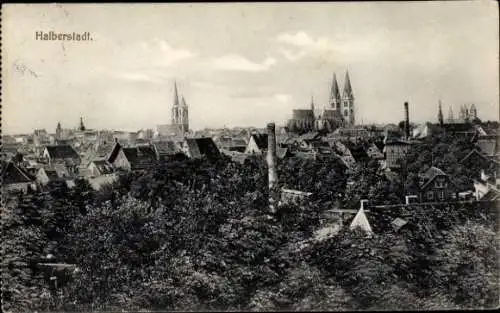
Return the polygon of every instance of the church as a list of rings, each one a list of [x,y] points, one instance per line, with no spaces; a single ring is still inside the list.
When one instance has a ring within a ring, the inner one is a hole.
[[[179,95],[176,81],[174,84],[174,96],[173,103],[171,109],[171,124],[167,124],[157,125],[154,135],[155,138],[177,137],[181,137],[189,133],[189,109],[184,97]]]
[[[311,131],[332,132],[339,127],[354,126],[355,124],[354,97],[348,71],[346,71],[343,90],[341,95],[335,73],[333,75],[328,105],[320,114],[316,115],[314,99],[311,99],[310,109],[293,109],[292,117],[287,124],[288,131],[296,133],[303,133]]]

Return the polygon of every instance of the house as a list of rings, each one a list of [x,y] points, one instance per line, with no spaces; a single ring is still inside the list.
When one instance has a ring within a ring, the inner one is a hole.
[[[499,152],[499,143],[497,138],[496,137],[490,138],[485,136],[479,138],[476,143],[476,146],[480,149],[483,154],[489,157],[493,157],[498,156]]]
[[[497,170],[500,164],[498,161],[488,157],[481,151],[478,149],[474,149],[468,153],[460,162],[463,165],[468,168],[478,168],[489,172]]]
[[[363,146],[359,144],[354,144],[350,141],[346,141],[344,144],[350,152],[351,155],[354,159],[356,163],[364,163],[370,160],[370,159]]]
[[[474,191],[475,199],[478,201],[495,201],[500,200],[500,190],[495,186],[487,182],[486,182],[475,180],[474,183]]]
[[[204,156],[211,158],[215,158],[220,156],[220,152],[216,145],[211,137],[204,137],[202,138],[185,138],[183,143],[182,150],[189,158],[200,158]]]
[[[156,154],[157,161],[158,160],[164,160],[166,157],[177,154],[182,152],[182,147],[177,143],[174,141],[171,140],[167,141],[158,141],[154,142],[152,146]]]
[[[256,133],[251,135],[248,141],[248,143],[245,150],[245,153],[250,154],[262,154],[266,152],[267,151],[268,143],[268,135],[266,134],[258,134]]]
[[[33,179],[21,168],[11,162],[2,162],[1,176],[2,178],[2,191],[8,192],[18,192],[27,193],[30,189],[34,190],[36,189],[36,185]]]
[[[81,158],[77,152],[69,145],[56,145],[54,146],[46,146],[43,153],[43,157],[47,160],[49,165],[60,164],[64,164],[68,170],[70,174],[78,174],[78,167],[81,162]]]
[[[117,169],[121,169],[127,171],[132,171],[143,170],[147,169],[151,167],[156,163],[157,157],[155,150],[149,146],[143,146],[129,147],[125,148],[121,146],[117,141],[115,146],[109,155],[106,159],[108,163],[112,164],[113,168]]]
[[[449,175],[445,173],[440,169],[436,167],[430,167],[426,172],[420,175],[420,196],[421,202],[437,202],[446,201],[458,198],[458,191],[456,185]]]
[[[41,167],[38,171],[36,175],[36,181],[42,186],[46,186],[50,184],[57,183],[62,183],[66,184],[68,188],[72,188],[75,184],[75,180],[74,177],[69,176],[65,173],[52,168],[46,167],[47,168]]]
[[[386,167],[390,169],[397,169],[401,168],[401,162],[404,161],[411,146],[411,143],[406,141],[396,139],[392,139],[385,142],[385,145],[383,151],[385,157],[386,163]]]
[[[112,174],[115,172],[113,166],[106,160],[95,160],[91,162],[90,163],[88,167],[90,177],[95,177],[99,176]]]

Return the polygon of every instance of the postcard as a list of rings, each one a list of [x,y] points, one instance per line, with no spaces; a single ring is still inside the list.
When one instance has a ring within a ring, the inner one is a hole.
[[[498,3],[490,1],[375,2],[211,3],[6,4],[1,7],[1,45],[2,311],[7,312],[301,311],[478,309],[499,307],[498,205],[500,200],[499,63]]]

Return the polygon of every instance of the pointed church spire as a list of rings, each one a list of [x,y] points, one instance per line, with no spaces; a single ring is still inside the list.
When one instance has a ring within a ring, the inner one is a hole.
[[[179,104],[179,102],[178,91],[176,81],[174,81],[174,101],[173,105],[176,106],[180,105]]]
[[[441,100],[439,100],[438,109],[438,121],[441,126],[444,124],[443,117],[442,109]]]
[[[311,95],[311,102],[310,107],[313,112],[314,115],[315,106],[314,108],[314,101],[312,93]]]
[[[181,100],[180,105],[183,106],[187,106],[184,96],[181,96]]]
[[[344,98],[347,98],[351,99],[353,98],[353,94],[351,85],[349,75],[348,69],[346,72],[344,86],[343,94]]]
[[[80,131],[84,131],[85,129],[85,127],[83,121],[83,117],[80,117],[80,122],[79,129]]]
[[[333,72],[333,77],[332,81],[330,97],[330,103],[333,108],[341,108],[339,107],[341,106],[336,104],[340,104],[340,99],[341,101],[340,94],[335,72],[334,74]]]

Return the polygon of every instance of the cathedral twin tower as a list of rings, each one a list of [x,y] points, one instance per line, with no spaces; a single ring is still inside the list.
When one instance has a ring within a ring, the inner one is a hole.
[[[338,112],[340,112],[344,120],[344,123],[353,126],[355,123],[354,102],[354,98],[348,71],[347,71],[345,76],[344,87],[342,96],[341,98],[340,94],[335,72],[333,75],[330,97],[329,101],[330,103],[330,107]]]
[[[320,115],[316,115],[314,100],[311,101],[310,109],[294,109],[292,117],[287,124],[289,131],[296,133],[302,133],[312,131],[322,131],[331,132],[340,127],[351,127],[355,125],[354,97],[348,72],[346,72],[342,97],[340,91],[335,73],[334,73],[330,92],[329,101],[327,106]]]

